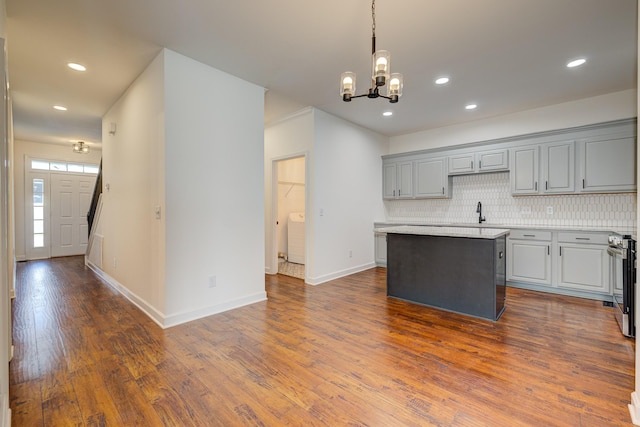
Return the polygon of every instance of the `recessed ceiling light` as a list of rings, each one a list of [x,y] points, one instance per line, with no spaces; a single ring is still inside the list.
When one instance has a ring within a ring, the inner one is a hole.
[[[86,67],[80,64],[71,62],[67,64],[68,67],[74,70],[79,71],[86,71]]]
[[[53,108],[60,111],[67,111],[67,108],[63,106],[59,105],[54,105]]]
[[[441,85],[445,84],[449,82],[449,78],[447,77],[441,77],[435,80],[435,82],[436,84]]]
[[[586,61],[586,59],[582,58],[568,62],[566,66],[569,68],[577,67],[584,64]]]
[[[465,106],[465,109],[470,110],[476,109],[477,108],[477,104],[469,104]]]
[[[391,111],[385,111],[384,113],[383,111],[383,116],[392,116],[393,114],[393,112]]]

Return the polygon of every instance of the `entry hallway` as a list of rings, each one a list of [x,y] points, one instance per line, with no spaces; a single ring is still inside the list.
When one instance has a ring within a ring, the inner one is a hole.
[[[305,286],[301,280],[279,275],[265,277],[269,300],[165,330],[160,328],[84,266],[82,256],[19,263],[13,325],[15,352],[11,367],[11,406],[14,426],[281,426],[599,426],[630,425],[627,405],[634,387],[634,341],[621,335],[611,309],[600,302],[508,288],[506,313],[496,324],[386,298],[385,269],[373,269],[315,287]]]

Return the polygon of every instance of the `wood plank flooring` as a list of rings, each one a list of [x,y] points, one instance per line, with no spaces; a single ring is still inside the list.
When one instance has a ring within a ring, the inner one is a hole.
[[[568,426],[630,426],[628,405],[634,386],[634,341],[621,336],[611,308],[603,307],[601,302],[508,288],[506,313],[495,323],[419,306],[386,297],[386,269],[373,269],[314,287],[306,285],[299,279],[278,275],[265,277],[269,300],[162,331],[136,308],[84,267],[82,256],[19,264],[14,316],[14,358],[10,366],[10,392],[14,426]]]

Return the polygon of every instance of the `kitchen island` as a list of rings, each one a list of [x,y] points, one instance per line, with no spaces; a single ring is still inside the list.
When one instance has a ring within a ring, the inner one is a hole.
[[[380,228],[374,231],[387,234],[387,292],[388,296],[460,313],[496,321],[504,310],[506,283],[506,238],[510,230],[481,227],[396,226]]]

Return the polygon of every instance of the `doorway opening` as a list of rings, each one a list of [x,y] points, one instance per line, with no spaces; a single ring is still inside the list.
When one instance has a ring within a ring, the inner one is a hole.
[[[278,273],[299,278],[305,280],[306,250],[306,220],[305,203],[306,185],[305,181],[306,171],[305,156],[276,161],[277,191],[276,228],[276,249],[278,257]]]

